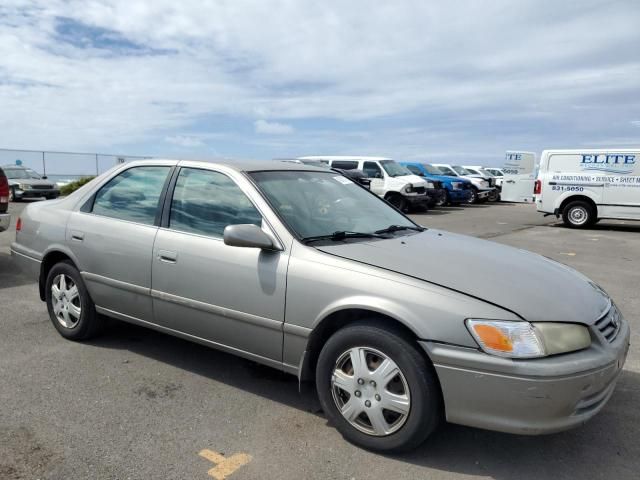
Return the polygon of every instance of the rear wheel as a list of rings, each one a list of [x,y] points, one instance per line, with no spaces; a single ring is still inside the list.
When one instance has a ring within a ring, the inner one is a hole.
[[[54,326],[63,337],[73,340],[85,340],[95,335],[101,327],[101,320],[95,310],[95,305],[91,299],[79,272],[71,262],[63,261],[53,266],[47,277],[45,287],[45,298],[50,318]]]
[[[329,339],[321,351],[316,369],[316,382],[319,398],[326,416],[348,441],[368,449],[379,451],[405,451],[416,447],[422,443],[436,427],[442,414],[439,385],[432,367],[420,353],[414,344],[392,330],[372,324],[358,324],[339,330]]]
[[[14,202],[18,200],[16,200],[15,192],[15,188],[13,187],[11,187],[9,191],[9,200],[10,202]]]
[[[562,215],[563,221],[566,226],[570,228],[584,228],[593,224],[596,220],[596,215],[592,205],[582,200],[579,200],[568,203],[563,210]]]

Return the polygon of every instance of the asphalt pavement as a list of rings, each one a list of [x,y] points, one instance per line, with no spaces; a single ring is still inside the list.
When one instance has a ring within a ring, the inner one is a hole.
[[[249,361],[142,328],[114,322],[102,336],[84,344],[64,340],[53,328],[34,282],[13,271],[8,254],[13,231],[0,233],[0,479],[205,479],[209,478],[254,479],[466,479],[470,478],[513,479],[636,479],[640,470],[640,358],[639,341],[640,222],[602,222],[589,231],[566,230],[555,218],[540,216],[532,205],[489,204],[438,209],[412,217],[425,226],[469,234],[540,253],[580,270],[610,292],[632,327],[632,344],[628,360],[613,397],[603,411],[586,425],[570,431],[543,437],[522,437],[445,424],[419,449],[404,455],[379,455],[349,445],[325,420],[311,391],[299,392],[296,378]],[[11,211],[16,217],[25,204],[11,204]]]

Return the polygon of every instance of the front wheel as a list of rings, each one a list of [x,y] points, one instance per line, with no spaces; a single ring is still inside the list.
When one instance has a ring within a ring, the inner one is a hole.
[[[411,450],[421,444],[435,429],[442,415],[439,387],[434,370],[414,344],[392,330],[377,325],[363,323],[343,328],[334,334],[323,347],[316,368],[316,383],[321,404],[328,419],[348,441],[367,449],[386,452]]]
[[[596,220],[596,215],[592,206],[592,205],[584,201],[579,200],[568,203],[562,213],[563,223],[570,228],[583,228],[593,224]]]
[[[9,201],[11,202],[15,202],[16,200],[15,191],[14,187],[11,187],[9,191]]]
[[[63,261],[53,266],[47,277],[45,287],[45,298],[50,318],[54,326],[63,337],[73,340],[85,340],[95,335],[101,327],[101,320],[95,310],[95,306],[88,292],[79,272],[71,262]]]
[[[467,201],[468,204],[474,204],[478,202],[478,192],[476,187],[472,187],[470,190],[471,194]]]
[[[408,210],[408,202],[399,194],[391,194],[387,199],[388,202],[397,209],[402,212],[407,212]]]

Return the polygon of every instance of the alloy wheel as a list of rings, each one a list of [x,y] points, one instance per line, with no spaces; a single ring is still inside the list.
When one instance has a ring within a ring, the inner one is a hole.
[[[396,363],[384,353],[370,347],[354,347],[341,354],[335,365],[331,380],[332,394],[335,404],[342,415],[353,427],[364,433],[374,436],[387,436],[399,430],[407,420],[411,406],[410,392],[406,378]]]
[[[64,274],[59,274],[54,278],[51,288],[53,312],[59,324],[64,327],[70,329],[74,328],[80,320],[81,316],[81,302],[80,293],[76,284],[70,277]]]

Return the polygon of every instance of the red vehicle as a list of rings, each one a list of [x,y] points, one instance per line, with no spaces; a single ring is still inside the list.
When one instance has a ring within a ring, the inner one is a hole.
[[[9,196],[10,192],[7,178],[1,167],[0,170],[0,231],[3,231],[9,228],[11,217],[9,213],[8,214]]]

